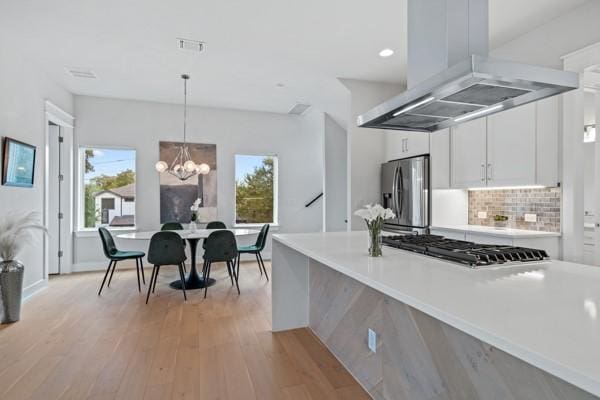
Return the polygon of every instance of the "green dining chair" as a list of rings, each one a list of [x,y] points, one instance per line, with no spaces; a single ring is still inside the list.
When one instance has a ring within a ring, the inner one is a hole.
[[[145,257],[145,253],[140,251],[124,251],[117,249],[113,238],[109,230],[101,226],[98,230],[102,242],[104,255],[109,259],[109,263],[100,288],[98,294],[100,296],[110,271],[110,277],[108,281],[107,287],[109,287],[117,264],[117,262],[127,260],[135,259],[138,285],[138,291],[141,292],[140,277],[140,270],[143,282],[145,285],[145,279],[142,259]]]
[[[149,299],[150,293],[154,292],[161,265],[174,265],[178,267],[184,298],[187,301],[185,286],[185,278],[183,270],[183,265],[186,259],[185,250],[181,238],[177,233],[169,231],[162,231],[154,234],[150,241],[148,253],[148,262],[153,264],[151,279],[147,294],[146,305]]]
[[[217,262],[225,262],[229,273],[232,278],[232,286],[234,278],[239,296],[240,293],[237,275],[235,271],[235,260],[238,255],[237,250],[237,245],[234,234],[228,230],[219,230],[211,233],[206,240],[206,247],[204,255],[204,260],[203,273],[206,281],[210,280],[210,275],[212,263]],[[206,298],[208,289],[208,284],[205,288],[204,298]]]
[[[205,228],[206,229],[227,229],[226,225],[224,222],[220,221],[212,221],[208,222]],[[205,250],[206,240],[204,240],[202,246]]]
[[[255,255],[262,277],[263,271],[268,282],[269,278],[262,257],[261,252],[263,251],[266,244],[269,228],[269,224],[264,224],[261,228],[260,232],[254,245],[240,246],[238,247],[237,270],[238,268],[237,275],[239,275],[240,262],[241,254],[253,254]]]
[[[161,227],[161,231],[171,231],[184,230],[184,228],[182,224],[178,222],[174,221],[170,222],[168,222],[164,223]],[[187,268],[186,270],[185,262],[183,265],[184,273],[187,273]],[[185,239],[182,239],[184,245],[184,249],[186,247],[186,243]]]

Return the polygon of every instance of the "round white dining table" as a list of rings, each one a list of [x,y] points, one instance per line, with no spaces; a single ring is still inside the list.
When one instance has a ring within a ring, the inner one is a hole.
[[[190,271],[185,281],[185,289],[199,289],[214,284],[214,279],[205,280],[204,277],[199,275],[196,267],[196,254],[198,242],[203,239],[205,239],[213,232],[224,229],[199,229],[194,231],[188,230],[176,230],[170,231],[178,234],[189,243],[191,259],[191,266]],[[144,231],[128,233],[117,235],[118,238],[132,240],[150,240],[154,234],[161,231]],[[231,231],[236,236],[256,235],[260,232],[257,230],[239,228],[241,229],[225,229]],[[181,279],[170,283],[170,286],[176,289],[182,289]]]

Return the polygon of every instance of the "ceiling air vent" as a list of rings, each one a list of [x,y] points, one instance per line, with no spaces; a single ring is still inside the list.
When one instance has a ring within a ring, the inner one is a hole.
[[[179,38],[177,38],[178,48],[181,50],[193,51],[198,52],[203,52],[205,49],[205,42],[194,40]]]
[[[312,106],[308,104],[296,103],[288,112],[288,114],[295,115],[301,115],[307,111],[307,110]]]
[[[90,69],[82,68],[73,68],[67,67],[66,70],[71,76],[76,78],[93,79],[98,79],[98,77],[94,71]]]

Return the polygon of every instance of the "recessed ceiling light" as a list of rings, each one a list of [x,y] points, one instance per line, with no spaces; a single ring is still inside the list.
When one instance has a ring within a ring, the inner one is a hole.
[[[379,56],[383,58],[386,58],[391,56],[394,54],[394,50],[387,48],[385,48],[379,52]]]

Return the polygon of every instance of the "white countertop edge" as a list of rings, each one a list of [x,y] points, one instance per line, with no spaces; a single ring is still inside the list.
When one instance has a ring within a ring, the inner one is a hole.
[[[468,322],[441,311],[436,308],[372,280],[364,275],[358,274],[338,264],[332,262],[311,251],[301,248],[293,243],[286,240],[279,235],[273,235],[273,239],[313,259],[378,291],[429,315],[449,325],[524,361],[597,396],[600,396],[600,383],[593,378],[547,358],[539,354],[487,331],[482,330]],[[389,249],[396,251],[403,251],[396,249]]]
[[[466,225],[453,226],[449,225],[438,225],[434,226],[431,226],[430,229],[437,230],[446,230],[460,232],[467,232],[496,237],[507,237],[515,239],[541,238],[558,237],[562,237],[560,232],[530,231],[520,229],[507,228],[503,229],[497,229],[493,227],[489,227],[477,225],[470,226]]]

